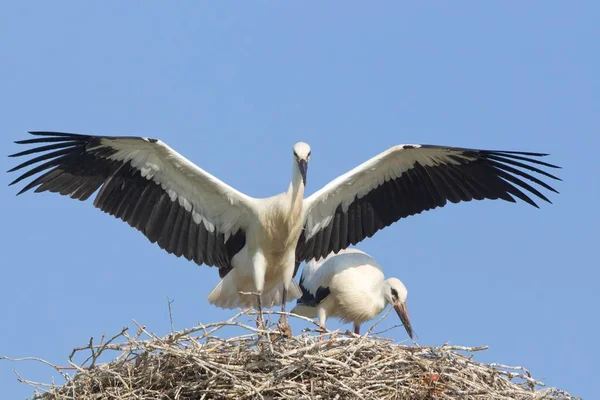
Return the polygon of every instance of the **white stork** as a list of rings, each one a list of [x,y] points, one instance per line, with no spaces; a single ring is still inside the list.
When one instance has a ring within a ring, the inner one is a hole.
[[[360,335],[360,326],[380,314],[388,304],[392,305],[403,324],[411,340],[413,333],[406,305],[407,290],[404,284],[397,278],[391,278],[385,279],[380,265],[375,259],[363,251],[353,248],[347,248],[336,254],[332,253],[321,261],[312,260],[304,266],[300,280],[300,286],[303,294],[291,312],[311,318],[318,317],[321,328],[325,331],[325,324],[328,317],[336,317],[345,323],[353,322],[354,332]]]
[[[425,145],[398,145],[374,157],[331,182],[304,200],[307,168],[311,153],[308,144],[300,142],[293,146],[292,178],[286,192],[269,198],[253,198],[231,187],[192,163],[160,140],[140,137],[112,137],[53,132],[29,132],[38,137],[15,142],[19,144],[44,144],[12,155],[19,156],[41,153],[10,170],[14,171],[39,162],[43,163],[28,170],[10,184],[16,183],[37,173],[44,172],[23,188],[18,194],[34,188],[36,192],[55,192],[83,201],[100,189],[94,201],[95,207],[128,223],[169,253],[192,260],[199,265],[217,266],[222,279],[208,296],[209,303],[225,308],[254,306],[261,310],[263,304],[281,303],[283,311],[286,302],[300,297],[302,293],[293,279],[301,261],[320,258],[359,242],[399,219],[454,202],[486,199],[501,199],[515,203],[514,197],[538,207],[519,187],[550,203],[543,194],[520,178],[524,178],[554,192],[553,188],[530,173],[537,173],[553,179],[559,179],[535,166],[558,167],[535,159],[546,154],[502,151],[493,151]],[[257,301],[253,296],[241,295],[240,291],[261,293]],[[284,315],[281,326],[289,329]]]

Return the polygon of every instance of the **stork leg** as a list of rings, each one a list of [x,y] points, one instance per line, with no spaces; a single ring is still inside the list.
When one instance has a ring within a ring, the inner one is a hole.
[[[257,328],[260,329],[264,329],[264,322],[262,306],[262,294],[259,292],[257,295],[257,302],[258,314]]]
[[[287,289],[285,283],[282,292],[282,304],[281,308],[282,314],[279,320],[278,326],[282,334],[287,337],[292,337],[292,331],[287,319],[287,315],[285,314],[286,310],[287,294]]]
[[[281,310],[282,314],[279,320],[278,326],[283,336],[290,337],[292,336],[292,331],[287,319],[286,310],[286,306],[289,286],[292,284],[293,274],[295,267],[295,252],[291,252],[288,256],[285,265],[282,277],[283,285],[281,298],[282,302]]]
[[[262,296],[264,289],[265,278],[266,268],[266,260],[262,252],[263,251],[258,250],[252,257],[252,271],[253,277],[252,277],[255,289],[257,300],[257,306],[259,317],[259,323],[258,328],[263,330],[265,326],[264,322],[262,306]]]
[[[360,335],[360,324],[356,323],[354,323],[354,333],[358,335]]]
[[[320,341],[323,341],[324,339],[324,335],[327,331],[326,327],[323,325],[321,325],[319,326],[320,330],[320,336],[319,334]]]

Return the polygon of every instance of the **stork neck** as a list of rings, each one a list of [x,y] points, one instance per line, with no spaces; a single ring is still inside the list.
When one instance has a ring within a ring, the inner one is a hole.
[[[292,204],[302,200],[304,195],[304,185],[300,171],[296,162],[294,162],[292,175],[292,179],[289,186],[287,193],[290,198],[291,198]]]

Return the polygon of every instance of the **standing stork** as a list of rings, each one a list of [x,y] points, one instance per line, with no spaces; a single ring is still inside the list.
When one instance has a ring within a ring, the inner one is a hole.
[[[448,200],[453,203],[475,199],[501,199],[515,203],[514,197],[538,207],[521,188],[550,203],[543,194],[520,178],[524,178],[552,191],[557,191],[527,171],[558,179],[534,165],[559,168],[538,160],[543,154],[535,153],[481,150],[427,145],[398,145],[387,150],[337,178],[304,200],[307,168],[311,153],[309,145],[300,141],[293,146],[292,178],[286,192],[267,198],[253,198],[238,191],[192,163],[160,140],[140,137],[109,137],[56,132],[30,132],[35,138],[15,142],[42,145],[11,155],[15,157],[43,153],[13,168],[10,172],[41,162],[14,180],[13,184],[43,171],[17,194],[36,188],[35,192],[55,192],[80,200],[86,200],[100,188],[93,203],[97,208],[128,223],[169,253],[203,264],[218,267],[221,280],[208,296],[209,303],[224,308],[255,306],[261,311],[264,304],[280,303],[284,312],[286,302],[300,297],[302,293],[293,279],[301,261],[321,258],[359,242],[399,219],[445,205]],[[280,321],[282,328],[290,329],[284,313]],[[259,292],[257,299],[239,292]]]
[[[404,284],[398,278],[389,278],[384,280],[384,275],[380,266],[375,259],[363,251],[352,248],[341,250],[338,254],[332,253],[325,258],[318,261],[312,260],[304,266],[300,280],[300,286],[303,294],[291,312],[311,318],[318,317],[321,330],[326,331],[325,324],[328,317],[336,317],[345,323],[353,322],[354,332],[359,335],[361,324],[375,318],[389,303],[393,307],[403,324],[410,338],[414,338],[406,304],[407,290]]]

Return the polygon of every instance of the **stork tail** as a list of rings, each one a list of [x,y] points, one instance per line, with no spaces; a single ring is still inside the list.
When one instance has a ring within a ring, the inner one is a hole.
[[[251,295],[241,295],[237,287],[233,278],[233,274],[230,273],[223,278],[214,288],[208,296],[207,299],[209,303],[215,306],[226,309],[243,308],[252,308],[257,309],[256,297]],[[262,294],[262,304],[264,308],[270,308],[281,305],[282,297],[282,286],[278,285],[277,287],[267,292]],[[292,301],[301,297],[302,293],[298,283],[293,279],[289,286],[286,301]]]

